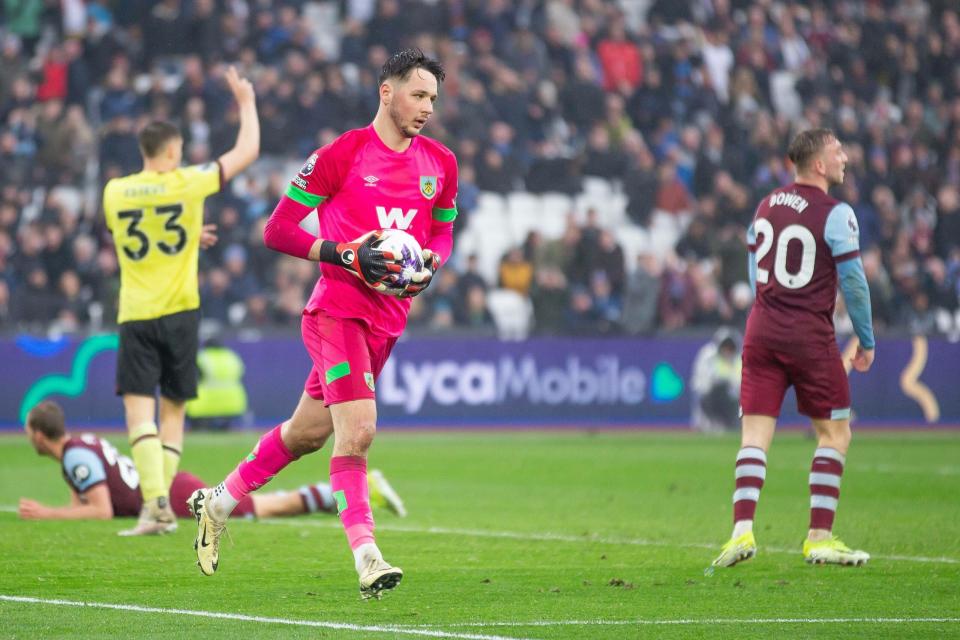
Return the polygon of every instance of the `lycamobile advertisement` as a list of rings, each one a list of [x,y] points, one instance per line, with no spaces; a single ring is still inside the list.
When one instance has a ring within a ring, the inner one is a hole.
[[[413,345],[401,344],[383,371],[377,386],[378,399],[384,408],[394,407],[409,415],[424,412],[454,416],[463,415],[473,407],[487,415],[494,413],[507,420],[512,414],[519,418],[549,415],[559,418],[630,419],[645,404],[668,404],[679,400],[684,392],[684,382],[671,363],[641,358],[634,347],[623,349],[624,343],[603,341],[591,342],[533,341],[525,343],[483,342],[483,349],[447,350],[433,340]]]
[[[694,357],[707,338],[611,339],[537,339],[519,342],[460,338],[413,338],[399,342],[376,384],[380,423],[397,427],[430,426],[456,428],[486,425],[627,426],[686,425],[692,401],[687,386]],[[23,336],[0,341],[0,428],[18,429],[27,410],[42,399],[53,398],[63,405],[72,424],[78,427],[122,426],[122,406],[114,391],[116,336],[100,335],[77,339],[46,340]],[[850,375],[855,423],[895,426],[960,424],[960,394],[955,393],[960,374],[960,345],[942,340],[880,339],[877,360],[869,373]],[[288,417],[300,395],[311,364],[298,336],[245,341],[225,340],[245,361],[244,383],[252,413],[247,422],[266,427]],[[785,421],[799,422],[791,392],[782,413]]]

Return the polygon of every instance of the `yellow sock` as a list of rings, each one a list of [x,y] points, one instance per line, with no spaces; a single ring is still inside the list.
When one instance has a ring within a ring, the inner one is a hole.
[[[130,430],[129,437],[132,457],[140,478],[140,489],[145,502],[157,497],[166,497],[168,493],[168,486],[164,482],[164,469],[163,450],[159,439],[157,426],[151,422],[147,422],[135,427]]]
[[[169,492],[172,481],[178,470],[181,456],[181,452],[178,446],[171,443],[162,443],[163,463],[163,474],[165,486]]]

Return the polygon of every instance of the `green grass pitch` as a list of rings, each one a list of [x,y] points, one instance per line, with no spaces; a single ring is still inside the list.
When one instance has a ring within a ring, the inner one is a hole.
[[[13,512],[20,495],[62,505],[69,495],[53,460],[37,457],[21,435],[0,436],[0,596],[40,599],[28,602],[0,599],[0,638],[418,638],[766,638],[772,637],[887,638],[960,638],[960,433],[858,433],[848,458],[836,528],[841,538],[875,556],[865,568],[807,567],[799,553],[808,518],[807,474],[814,443],[799,433],[784,433],[774,442],[757,518],[758,558],[707,577],[703,572],[729,534],[736,439],[653,432],[385,433],[379,435],[370,460],[393,481],[411,511],[406,520],[377,512],[378,540],[388,560],[406,570],[403,584],[381,601],[361,602],[347,544],[337,519],[328,515],[262,522],[241,521],[230,524],[233,543],[224,538],[218,574],[204,578],[195,565],[190,520],[175,535],[146,539],[118,538],[115,533],[129,522],[25,522]],[[212,482],[223,477],[256,441],[255,433],[188,436],[182,467]],[[263,490],[288,489],[327,478],[327,451],[296,462]],[[138,610],[69,605],[65,601],[142,607]],[[108,438],[125,451],[122,433]],[[223,613],[223,619],[189,612]]]

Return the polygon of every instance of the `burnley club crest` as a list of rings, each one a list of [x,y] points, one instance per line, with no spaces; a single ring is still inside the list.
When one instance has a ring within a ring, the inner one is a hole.
[[[437,189],[437,176],[420,176],[420,190],[422,195],[427,199],[431,199],[436,195]]]

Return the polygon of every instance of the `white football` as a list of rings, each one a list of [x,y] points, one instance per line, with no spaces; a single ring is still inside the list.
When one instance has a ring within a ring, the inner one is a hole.
[[[373,248],[379,250],[392,252],[398,259],[402,266],[402,270],[396,283],[382,292],[391,295],[398,295],[412,280],[413,275],[422,270],[424,265],[422,250],[416,239],[408,233],[402,230],[389,228],[382,230],[382,237],[372,244]]]

